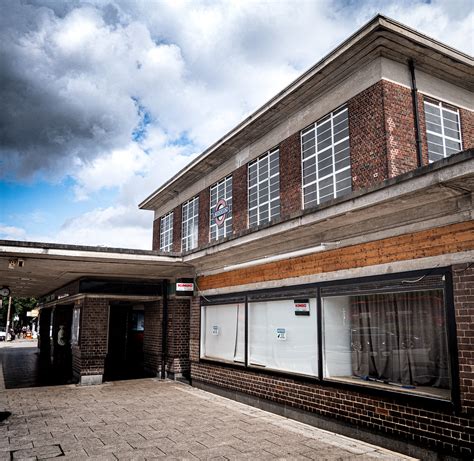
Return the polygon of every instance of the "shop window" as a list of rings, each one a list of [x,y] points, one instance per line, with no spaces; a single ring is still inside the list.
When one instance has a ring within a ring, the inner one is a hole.
[[[317,326],[316,301],[313,297],[312,299],[296,300],[292,299],[249,303],[248,312],[248,358],[249,366],[276,370],[312,376],[318,375]]]
[[[232,231],[232,176],[230,176],[220,181],[210,188],[210,240],[214,241],[227,236],[231,235]]]
[[[173,239],[173,212],[171,212],[160,218],[160,251],[168,252],[172,251]]]
[[[304,207],[306,208],[346,194],[352,191],[348,118],[348,109],[344,107],[333,112],[301,132],[303,189]]]
[[[434,102],[424,101],[425,118],[428,149],[429,163],[433,162],[449,156],[462,150],[460,122],[459,111],[448,108],[441,102]]]
[[[182,205],[182,251],[187,251],[196,248],[198,245],[198,227],[199,197],[195,197]]]
[[[279,150],[275,149],[258,158],[258,159],[248,165],[248,199],[249,227],[257,226],[266,223],[280,215],[280,195],[279,172]]]
[[[245,335],[245,303],[233,303],[235,304],[211,305],[201,306],[201,358],[205,358],[235,363],[244,363]]]
[[[323,366],[325,378],[432,396],[450,399],[450,376],[444,296],[443,289],[427,289],[418,291],[384,292],[325,297],[322,300],[323,312]]]

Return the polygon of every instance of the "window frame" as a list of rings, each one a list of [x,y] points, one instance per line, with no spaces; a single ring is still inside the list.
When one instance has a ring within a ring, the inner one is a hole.
[[[167,252],[173,252],[173,247],[174,217],[174,211],[171,211],[160,217],[160,251]],[[163,224],[165,220],[169,220],[169,228],[163,231]],[[163,246],[162,247],[162,243],[167,237],[169,238],[169,243]],[[163,235],[166,233],[168,235]],[[169,249],[166,248],[169,247]]]
[[[431,408],[449,413],[459,414],[461,410],[459,371],[452,275],[452,268],[449,266],[424,270],[416,270],[391,274],[385,274],[307,284],[283,288],[271,288],[260,290],[250,291],[243,295],[235,294],[209,296],[205,298],[201,297],[200,310],[203,305],[245,302],[245,364],[237,365],[201,357],[201,339],[200,337],[199,362],[231,368],[237,368],[244,372],[264,374],[314,384],[324,387],[331,387],[383,398],[389,397],[408,405],[414,404],[422,408]],[[375,282],[394,281],[413,278],[424,278],[428,276],[439,275],[444,277],[444,304],[446,324],[446,329],[451,387],[449,400],[431,396],[412,393],[405,391],[387,389],[331,379],[324,377],[324,364],[322,308],[322,289],[327,288],[335,288]],[[268,301],[286,299],[294,299],[303,296],[307,298],[316,298],[317,331],[318,349],[318,377],[277,370],[250,366],[248,359],[248,302],[263,300]],[[200,313],[200,330],[202,318]]]
[[[278,219],[281,215],[281,207],[280,166],[280,148],[278,146],[269,150],[255,159],[248,163],[247,168],[247,228],[257,228],[262,225],[267,224],[275,219]],[[250,191],[251,187],[256,187],[250,185],[250,168],[256,164],[257,168],[256,174],[257,176],[257,181],[256,185],[257,191],[257,204],[254,208],[250,206]],[[271,175],[270,172],[270,158],[274,153],[278,153],[278,173]],[[278,177],[278,197],[273,199],[270,196],[270,180],[276,177]],[[261,162],[263,162],[265,158],[268,158],[268,177],[262,181],[259,180]],[[266,183],[268,186],[268,201],[260,202],[260,185]],[[268,220],[264,221],[260,221],[260,207],[268,203]],[[279,211],[277,216],[271,216],[272,202],[275,202],[278,201]],[[257,220],[256,224],[251,224],[250,219],[250,214],[251,210],[256,210]]]
[[[300,150],[301,172],[301,206],[303,210],[318,206],[326,201],[336,199],[352,192],[352,171],[350,141],[349,120],[349,109],[347,104],[343,104],[304,128],[300,132]],[[317,131],[318,124],[326,123],[328,118],[331,122],[331,144],[320,151],[317,150]],[[347,113],[348,129],[348,135],[337,142],[333,142],[334,138],[334,125],[333,121],[335,117],[344,111]],[[349,166],[336,170],[335,167],[335,158],[334,147],[347,141],[348,142],[349,156]],[[330,150],[332,151],[331,159],[332,173],[326,175],[320,178],[319,176],[318,157],[321,152],[325,152]],[[349,170],[349,176],[351,185],[349,189],[341,195],[337,195],[336,188],[336,175],[346,171]],[[320,196],[319,185],[320,181],[330,178],[334,179],[332,183],[334,188],[332,197],[321,202]],[[315,153],[304,159],[303,137],[312,131],[314,132],[315,148]],[[316,179],[305,185],[304,180],[305,176],[304,171],[304,162],[314,157],[315,161],[315,169]],[[305,188],[306,188],[316,183],[316,202],[312,201],[309,205],[305,203]]]
[[[463,151],[462,129],[460,112],[458,108],[453,109],[454,106],[445,103],[441,101],[430,99],[432,98],[423,98],[423,106],[425,125],[426,144],[428,159],[428,163],[430,164],[449,157],[456,154],[456,152],[446,156],[446,140],[459,143],[460,144],[460,148],[459,152]],[[459,128],[459,139],[456,139],[449,136],[445,135],[444,130],[445,132],[443,117],[443,111],[446,111],[456,115]],[[426,118],[426,105],[428,105],[436,108],[440,110],[441,134],[428,129]],[[430,160],[430,153],[428,145],[428,136],[429,134],[433,136],[442,137],[443,157],[437,160]]]
[[[233,227],[233,210],[232,206],[233,198],[233,175],[231,174],[218,181],[209,188],[209,242],[216,242],[224,238],[228,237],[232,235]],[[224,183],[225,199],[227,203],[230,199],[230,207],[228,216],[226,216],[223,223],[224,229],[224,235],[219,238],[218,232],[219,226],[213,222],[212,213],[213,208],[212,205],[212,192],[213,188],[218,188],[221,183]],[[217,228],[216,237],[214,240],[212,237],[212,227],[214,226]],[[227,193],[228,184],[229,180],[231,184],[230,189],[230,198],[228,198]],[[227,225],[229,221],[231,222],[230,226],[230,230],[227,234]]]
[[[190,251],[197,248],[199,244],[199,195],[197,195],[183,203],[181,209],[182,213],[181,220],[181,251],[183,252]],[[196,232],[195,236],[191,233],[192,238],[192,242],[189,248],[186,243],[186,249],[185,246],[185,242],[189,237],[188,235],[184,236],[185,224],[195,220],[196,220],[197,224],[193,229],[195,228]],[[185,207],[189,207],[192,203],[193,205],[194,214],[190,217],[184,218],[184,214]]]

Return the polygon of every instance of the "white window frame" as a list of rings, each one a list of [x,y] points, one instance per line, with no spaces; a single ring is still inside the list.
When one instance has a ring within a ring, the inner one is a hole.
[[[248,227],[254,227],[271,221],[271,220],[279,217],[281,212],[280,193],[280,168],[279,147],[270,150],[253,161],[248,164],[247,173],[247,200],[248,210],[247,215],[248,223]],[[257,166],[257,205],[250,208],[250,169],[255,163]],[[270,187],[271,179],[276,177],[278,177],[278,196],[272,199],[270,197]],[[267,178],[261,181],[259,180],[260,170],[262,164],[265,158],[268,158],[268,174]],[[270,164],[272,155],[276,154],[278,152],[278,171],[272,175],[270,175]],[[263,221],[260,220],[260,207],[268,203],[268,219]],[[261,201],[260,192],[265,185],[265,183],[268,187],[268,200]],[[253,224],[250,224],[250,212],[253,210],[257,210],[257,222]],[[272,204],[278,201],[279,203],[279,210],[277,215],[271,215]]]
[[[440,101],[437,102],[433,101],[423,100],[424,106],[425,124],[427,137],[430,134],[434,136],[441,137],[442,141],[443,155],[443,159],[455,154],[447,155],[446,148],[446,140],[452,141],[460,144],[460,150],[459,152],[463,150],[462,134],[462,130],[459,109],[454,110],[450,108],[446,107],[444,103]],[[442,133],[438,133],[434,131],[428,130],[426,122],[426,105],[428,105],[438,109],[440,118],[441,128]],[[456,116],[459,129],[459,139],[454,138],[445,134],[445,130],[443,116],[443,111],[445,111],[455,115]],[[435,162],[436,160],[430,159],[430,154],[428,144],[428,140],[427,138],[428,159],[429,163]]]
[[[300,131],[301,155],[301,162],[302,208],[312,207],[321,203],[319,187],[319,183],[324,180],[332,177],[334,189],[332,198],[338,197],[336,186],[336,175],[342,172],[349,170],[349,176],[351,179],[351,189],[341,195],[344,195],[352,190],[351,164],[337,170],[335,168],[335,147],[344,142],[349,141],[349,160],[350,158],[350,135],[349,130],[347,136],[340,140],[334,143],[334,118],[343,112],[347,112],[347,120],[349,116],[347,106],[343,106],[336,109],[313,124]],[[331,131],[331,144],[320,151],[317,148],[317,127],[322,124],[328,121],[329,116]],[[329,151],[332,150],[332,172],[322,177],[319,177],[318,156],[322,153]],[[304,163],[312,158],[315,158],[315,165],[316,179],[304,185]],[[305,158],[304,159],[303,141],[303,137],[313,131],[315,143],[314,149],[315,153]],[[316,185],[316,202],[312,201],[308,206],[305,202],[305,189],[312,185]]]
[[[173,219],[174,215],[173,210],[160,218],[160,251],[167,252],[171,252],[173,247]]]
[[[232,234],[232,199],[233,193],[232,189],[233,185],[233,181],[232,174],[219,181],[210,187],[210,193],[209,197],[210,203],[210,211],[209,215],[210,219],[209,232],[209,241],[216,241],[222,238],[224,238]],[[212,216],[213,209],[221,198],[225,200],[229,210],[221,226],[218,226]],[[213,204],[213,190],[216,190],[216,203]],[[223,196],[219,195],[219,190],[223,187]],[[216,238],[211,237],[214,229],[216,233]],[[228,194],[229,184],[230,182],[230,195]]]
[[[199,220],[199,196],[196,196],[182,204],[182,224],[181,243],[182,251],[189,251],[198,247]],[[190,215],[188,210],[192,208],[193,213]],[[190,233],[186,232],[190,229]]]

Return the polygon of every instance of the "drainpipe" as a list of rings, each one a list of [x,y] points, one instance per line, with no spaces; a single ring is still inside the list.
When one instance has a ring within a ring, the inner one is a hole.
[[[419,118],[418,96],[416,83],[415,72],[415,65],[413,59],[409,59],[409,66],[411,77],[411,88],[413,108],[414,115],[415,131],[416,142],[417,156],[417,161],[418,167],[423,166],[422,153],[422,143],[420,131]]]
[[[168,280],[162,280],[162,305],[163,309],[162,326],[162,351],[161,374],[161,378],[166,380],[166,366],[168,351],[167,352],[168,343],[167,339],[168,329]]]

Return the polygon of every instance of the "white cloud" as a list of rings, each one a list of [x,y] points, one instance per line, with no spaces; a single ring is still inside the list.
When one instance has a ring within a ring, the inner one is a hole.
[[[26,236],[26,232],[25,229],[13,226],[8,225],[4,225],[0,223],[0,239],[7,240],[24,240]]]
[[[247,1],[243,0],[151,2],[147,0],[91,0],[87,3],[32,0],[28,2],[11,2],[0,5],[0,77],[4,83],[1,87],[0,138],[0,163],[11,179],[44,176],[57,181],[67,177],[73,178],[72,194],[84,203],[104,190],[116,191],[117,199],[113,207],[90,201],[90,210],[66,223],[58,234],[46,238],[74,243],[132,245],[143,248],[151,248],[151,213],[137,210],[136,205],[210,144],[220,138],[237,123],[289,83],[377,13],[381,12],[466,52],[474,52],[472,25],[474,18],[471,0],[434,0],[430,3],[404,0],[385,2],[370,0],[355,2],[323,0],[312,1]],[[18,229],[7,234],[32,237],[29,231]],[[132,142],[133,133],[141,126],[140,142]]]

